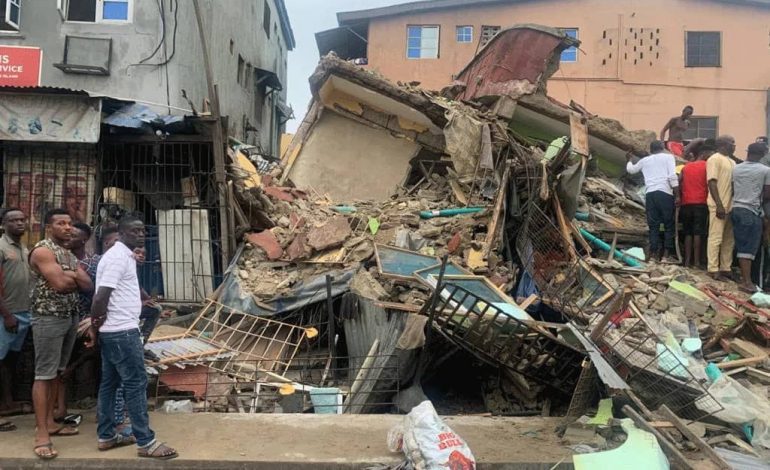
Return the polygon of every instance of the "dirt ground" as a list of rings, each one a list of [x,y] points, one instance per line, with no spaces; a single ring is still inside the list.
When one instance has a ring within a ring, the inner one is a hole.
[[[261,414],[249,415],[200,413],[180,415],[152,413],[151,424],[160,439],[177,448],[181,456],[176,462],[183,460],[222,462],[314,462],[332,464],[397,463],[402,457],[387,450],[386,441],[387,431],[403,417],[395,415],[351,415],[337,416],[323,415]],[[446,418],[447,424],[468,442],[479,463],[544,463],[571,462],[571,452],[560,444],[553,431],[559,422],[559,418],[505,418],[467,416]],[[86,413],[80,436],[52,439],[60,454],[57,460],[72,459],[135,459],[135,447],[129,447],[102,453],[96,450],[95,414]],[[26,458],[35,459],[32,450],[34,422],[31,415],[13,418],[19,429],[0,436],[0,460]]]

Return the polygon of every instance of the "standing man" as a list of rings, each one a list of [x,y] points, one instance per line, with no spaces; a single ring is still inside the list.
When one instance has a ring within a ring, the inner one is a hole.
[[[134,250],[144,245],[145,229],[141,220],[132,216],[125,216],[119,223],[119,241],[104,254],[97,268],[96,292],[92,306],[92,326],[89,330],[90,343],[94,342],[98,333],[102,359],[102,374],[98,402],[98,446],[101,451],[132,444],[134,440],[117,433],[114,412],[116,390],[122,384],[139,456],[164,460],[173,459],[179,455],[175,450],[156,440],[154,433],[150,428],[146,397],[147,379],[144,363],[143,348],[139,327],[139,319],[142,307]]]
[[[675,250],[674,239],[674,217],[675,207],[679,200],[679,182],[675,170],[675,160],[673,156],[665,151],[663,141],[653,141],[650,146],[651,155],[642,158],[635,164],[631,162],[631,155],[627,154],[628,163],[626,169],[629,174],[643,173],[646,189],[645,205],[649,230],[649,246],[648,259],[655,257],[669,263],[679,263],[672,256]],[[661,255],[659,244],[660,224],[664,224],[665,253]]]
[[[0,330],[0,385],[2,389],[0,395],[0,413],[13,413],[20,409],[15,403],[12,396],[13,370],[26,337],[30,324],[29,304],[30,278],[28,259],[29,251],[20,240],[25,232],[26,222],[26,215],[19,208],[9,208],[2,213],[1,220],[4,232],[0,240],[0,286],[2,290],[0,297],[0,314],[3,320],[3,326]],[[0,422],[0,432],[15,430],[15,425],[8,421]]]
[[[30,253],[29,262],[35,281],[31,301],[32,327],[35,352],[35,380],[32,393],[36,421],[35,454],[42,459],[52,459],[58,455],[50,439],[51,435],[65,436],[78,434],[77,428],[64,425],[56,426],[53,413],[57,393],[64,393],[63,382],[59,379],[60,373],[65,370],[76,339],[79,312],[78,291],[88,291],[94,289],[90,279],[78,265],[76,258],[67,248],[72,236],[71,218],[64,209],[54,209],[47,212],[44,218],[46,226],[47,238],[37,243]]]
[[[684,133],[690,128],[690,118],[693,114],[694,110],[692,106],[688,105],[683,109],[681,116],[673,117],[669,120],[660,133],[660,140],[666,142],[666,132],[668,132],[668,150],[675,155],[680,157],[684,156],[684,145],[683,147]]]
[[[747,160],[736,166],[733,172],[733,185],[734,189],[733,208],[731,216],[737,250],[737,256],[742,278],[739,286],[741,290],[753,294],[757,289],[751,278],[751,267],[761,243],[763,230],[762,213],[762,200],[770,200],[770,168],[760,163],[760,159],[764,157],[767,147],[764,143],[753,143],[748,147]]]
[[[708,198],[707,171],[707,160],[716,149],[713,138],[701,143],[697,148],[695,161],[690,162],[685,165],[680,175],[681,204],[680,217],[685,237],[684,246],[684,265],[702,268],[701,262],[702,244],[703,240],[708,234],[708,223],[709,215],[707,202]]]
[[[707,162],[707,179],[709,191],[708,203],[709,211],[709,230],[707,247],[708,267],[709,274],[716,280],[720,280],[731,277],[731,269],[733,253],[735,242],[731,219],[729,215],[733,205],[733,171],[735,167],[735,163],[731,157],[735,149],[735,141],[733,137],[725,135],[716,139],[717,152],[710,157]]]

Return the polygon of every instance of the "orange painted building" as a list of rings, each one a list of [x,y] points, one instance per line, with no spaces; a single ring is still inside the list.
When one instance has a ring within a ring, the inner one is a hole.
[[[670,117],[679,114],[685,105],[692,105],[696,111],[688,137],[732,134],[737,138],[739,156],[756,137],[770,133],[770,0],[432,0],[337,14],[340,28],[316,34],[321,54],[334,50],[341,57],[361,63],[393,80],[421,82],[424,87],[438,89],[449,84],[496,31],[516,24],[533,23],[560,28],[581,41],[580,50],[570,49],[562,54],[560,68],[548,83],[548,95],[566,103],[573,99],[594,113],[620,120],[628,129],[647,129],[659,132]]]

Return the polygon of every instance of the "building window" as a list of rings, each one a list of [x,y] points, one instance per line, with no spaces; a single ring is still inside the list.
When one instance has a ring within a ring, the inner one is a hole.
[[[19,31],[20,13],[21,8],[20,4],[21,0],[0,0],[0,31]]]
[[[683,134],[683,138],[686,140],[697,138],[716,138],[718,135],[718,117],[712,116],[708,117],[690,117],[690,128]]]
[[[62,0],[61,6],[66,12],[66,17],[67,21],[80,22],[127,22],[131,21],[131,16],[133,0]]]
[[[481,45],[482,47],[486,45],[493,38],[500,32],[501,28],[500,26],[490,26],[486,25],[482,26],[481,33]]]
[[[721,67],[721,32],[686,32],[686,58],[685,67]]]
[[[456,39],[458,43],[471,43],[473,40],[473,26],[456,26]]]
[[[578,54],[577,55],[578,49],[574,46],[573,46],[561,52],[561,62],[577,62]],[[565,28],[561,30],[566,36],[571,38],[578,39],[578,29],[572,28]]]
[[[243,84],[245,80],[244,79],[244,72],[245,62],[243,57],[239,54],[238,56],[237,71],[236,82],[239,84]]]
[[[439,26],[407,26],[407,57],[411,59],[425,59],[423,58],[433,59],[438,58],[439,30]]]
[[[270,38],[271,13],[271,11],[267,0],[265,0],[264,6],[263,17],[263,28],[268,38]]]

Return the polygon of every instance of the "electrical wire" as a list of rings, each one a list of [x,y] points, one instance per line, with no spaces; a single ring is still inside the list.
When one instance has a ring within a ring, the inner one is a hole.
[[[171,6],[173,3],[174,19],[174,25],[172,35],[172,51],[170,55],[163,61],[158,63],[146,63],[130,64],[137,66],[151,66],[158,67],[163,66],[169,63],[173,58],[175,54],[176,48],[176,41],[178,26],[178,16],[179,4],[178,0],[172,0],[170,4]],[[162,16],[164,25],[165,25],[165,18],[163,14]]]
[[[151,54],[143,59],[137,64],[131,64],[134,65],[138,65],[143,64],[150,59],[156,55],[165,41],[166,31],[165,16],[162,4],[162,0],[157,0],[156,2],[158,6],[159,11],[161,20],[161,38],[158,44]]]

